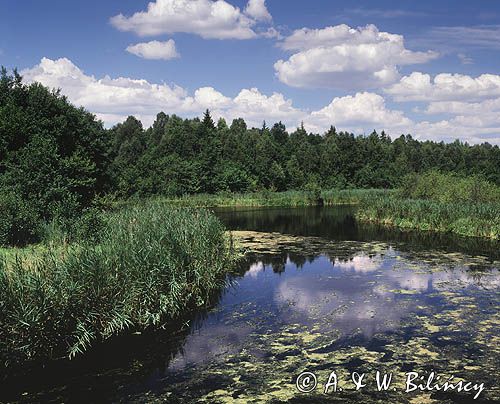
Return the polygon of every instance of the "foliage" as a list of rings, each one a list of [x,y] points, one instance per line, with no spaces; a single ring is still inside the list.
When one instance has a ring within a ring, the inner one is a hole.
[[[4,68],[0,75],[0,193],[10,195],[2,198],[12,200],[14,194],[24,219],[24,227],[20,225],[18,234],[4,235],[0,242],[22,244],[36,240],[39,236],[34,228],[40,228],[44,222],[58,217],[70,219],[78,215],[91,204],[96,194],[104,192],[106,188],[106,132],[92,114],[73,106],[57,91],[52,91],[36,83],[25,85],[18,74],[8,75]],[[32,223],[26,223],[28,212],[31,216]]]
[[[448,144],[429,141],[420,142],[405,134],[393,140],[383,132],[374,132],[367,136],[358,136],[345,132],[339,132],[333,127],[323,135],[307,133],[302,126],[289,133],[281,122],[272,127],[248,128],[242,119],[235,119],[229,127],[223,121],[215,126],[208,110],[202,119],[185,119],[160,113],[151,128],[145,129],[131,116],[122,124],[117,125],[109,131],[110,143],[120,146],[111,149],[111,176],[115,178],[113,186],[120,196],[158,196],[177,197],[188,194],[212,194],[229,191],[240,193],[267,190],[277,191],[306,190],[312,187],[324,188],[395,188],[401,186],[406,175],[436,170],[461,176],[474,176],[500,185],[500,148],[487,143],[473,146],[458,142]],[[133,151],[127,158],[124,150]]]
[[[500,188],[494,184],[477,175],[466,177],[460,177],[452,173],[442,173],[438,171],[432,170],[421,175],[412,174],[407,176],[403,179],[400,194],[403,198],[423,199],[427,199],[445,203],[477,203],[500,202]]]
[[[39,253],[0,260],[0,357],[4,365],[14,364],[37,358],[47,358],[65,355],[73,356],[88,349],[95,343],[122,333],[161,327],[185,314],[189,309],[209,304],[211,295],[224,284],[227,268],[233,255],[221,223],[211,214],[203,210],[175,209],[158,202],[132,206],[110,214],[100,244],[84,242],[77,245],[55,246]]]
[[[449,144],[415,140],[408,134],[392,139],[383,132],[359,136],[332,127],[323,135],[307,132],[303,125],[289,132],[280,121],[269,128],[266,123],[260,128],[249,128],[243,119],[237,118],[229,125],[221,118],[216,125],[207,109],[202,118],[186,119],[160,112],[151,127],[145,129],[141,122],[132,116],[108,130],[91,114],[73,106],[57,91],[52,91],[37,83],[26,85],[16,71],[10,75],[3,68],[0,79],[0,193],[12,201],[12,194],[20,201],[23,213],[16,219],[12,214],[3,220],[0,244],[25,244],[42,238],[77,239],[86,236],[76,231],[79,227],[88,228],[90,233],[97,231],[97,213],[91,221],[95,200],[109,195],[123,199],[156,196],[176,200],[186,195],[218,195],[229,192],[242,193],[291,192],[255,201],[254,196],[249,203],[270,204],[283,203],[290,206],[324,202],[328,204],[337,199],[349,201],[335,190],[330,201],[324,194],[330,189],[392,189],[401,187],[404,197],[427,198],[442,202],[474,200],[477,204],[497,199],[489,183],[500,185],[500,148],[487,143],[472,146],[458,141]],[[22,217],[25,222],[15,236],[16,221]],[[307,201],[292,191],[305,191],[309,196]],[[417,186],[413,186],[414,176],[431,171],[419,179]],[[445,181],[448,187],[432,187],[435,181]],[[245,203],[246,196],[238,196],[234,204]],[[201,196],[193,202],[197,203],[208,197]],[[454,176],[455,182],[446,180],[448,175]],[[32,215],[28,224],[26,211]],[[433,189],[440,189],[432,196]]]
[[[435,171],[431,171],[420,175],[411,175],[405,178],[402,187],[396,194],[372,197],[363,199],[357,213],[359,219],[381,223],[407,229],[429,230],[454,233],[459,235],[481,237],[496,239],[500,239],[500,187],[493,184],[477,176],[462,178],[452,174],[445,174]]]
[[[40,231],[37,213],[32,206],[15,193],[10,192],[0,194],[0,245],[5,245],[22,246],[27,243],[39,241],[40,236]]]
[[[378,195],[386,195],[392,192],[387,190],[338,190],[334,189],[328,190],[320,190],[314,187],[308,191],[295,191],[273,192],[267,190],[251,193],[245,193],[239,194],[231,193],[205,194],[191,195],[173,198],[162,198],[161,200],[169,205],[181,207],[214,207],[273,206],[288,207],[311,206],[318,204],[318,199],[322,199],[324,205],[329,206],[343,204],[357,204],[366,199],[370,199]]]

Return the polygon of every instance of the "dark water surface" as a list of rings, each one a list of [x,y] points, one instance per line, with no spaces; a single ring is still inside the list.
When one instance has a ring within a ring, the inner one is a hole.
[[[499,252],[497,243],[438,235],[407,233],[356,223],[350,207],[292,209],[224,209],[216,212],[224,223],[247,241],[248,254],[242,262],[239,275],[232,277],[232,285],[222,292],[213,308],[190,319],[175,329],[149,335],[138,335],[114,341],[94,351],[84,360],[53,365],[28,377],[14,379],[0,391],[0,402],[208,402],[288,402],[292,403],[323,402],[400,402],[404,403],[461,402],[500,402],[498,378],[500,374]],[[471,400],[476,392],[440,391],[405,392],[405,373],[415,371],[426,378],[433,371],[445,381],[451,378],[485,384],[477,400]],[[318,387],[311,393],[300,393],[295,386],[296,377],[306,370],[317,375]],[[394,380],[388,392],[376,392],[375,377],[377,371],[393,373]],[[322,393],[322,389],[332,371],[336,372],[342,391]],[[356,392],[350,377],[352,372],[365,373],[366,387]]]

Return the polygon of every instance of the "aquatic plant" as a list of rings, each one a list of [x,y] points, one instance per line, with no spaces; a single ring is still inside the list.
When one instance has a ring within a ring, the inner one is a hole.
[[[259,192],[238,194],[237,193],[202,194],[192,195],[188,195],[176,198],[160,198],[160,200],[170,205],[177,206],[204,207],[239,207],[250,206],[254,207],[265,206],[294,207],[318,205],[320,200],[325,206],[344,204],[356,204],[365,199],[371,199],[373,196],[389,194],[393,191],[388,190],[364,189],[349,189],[341,190],[335,189],[323,190],[319,191],[314,189],[309,191]]]
[[[404,229],[412,229],[430,231],[449,232],[464,236],[482,237],[496,240],[500,238],[500,205],[496,203],[448,203],[419,199],[403,199],[392,196],[381,196],[362,201],[355,215],[359,220],[376,222],[386,225],[394,226]]]
[[[431,200],[444,203],[500,203],[500,187],[478,175],[467,176],[467,177],[460,176],[455,173],[445,173],[433,170],[420,174],[412,174],[408,175],[403,179],[401,187],[398,192],[398,196],[405,198]]]
[[[0,366],[7,366],[33,359],[66,356],[72,357],[85,351],[98,342],[123,333],[158,328],[177,319],[194,308],[209,305],[211,295],[225,284],[225,275],[234,256],[224,228],[218,219],[207,211],[198,209],[178,209],[150,201],[146,203],[130,206],[110,214],[99,243],[88,241],[73,245],[49,247],[36,253],[0,259]]]

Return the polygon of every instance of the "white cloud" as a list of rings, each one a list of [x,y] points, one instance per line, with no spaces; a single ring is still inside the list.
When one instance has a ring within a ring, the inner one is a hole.
[[[109,126],[122,121],[130,114],[142,120],[145,126],[149,126],[160,111],[185,117],[200,116],[206,108],[211,110],[214,118],[223,117],[229,122],[236,117],[243,117],[250,126],[260,127],[264,119],[270,124],[281,120],[291,131],[303,120],[308,130],[321,133],[331,125],[360,134],[383,129],[391,135],[411,133],[421,138],[440,140],[452,140],[459,138],[474,143],[485,141],[500,143],[500,103],[498,99],[486,100],[477,103],[455,102],[451,103],[437,102],[430,104],[425,112],[429,114],[439,114],[446,112],[452,115],[448,120],[415,122],[406,117],[402,111],[392,109],[387,106],[383,97],[377,94],[366,92],[358,93],[354,95],[334,98],[329,105],[316,111],[310,112],[294,107],[292,101],[279,93],[267,95],[254,88],[241,90],[234,98],[226,96],[212,87],[201,87],[191,93],[176,84],[152,83],[146,80],[123,77],[113,78],[106,76],[99,78],[86,74],[69,60],[65,58],[54,60],[43,58],[39,64],[21,72],[27,82],[37,81],[49,87],[58,88],[76,105],[84,107],[95,114]]]
[[[478,115],[490,112],[500,113],[500,97],[495,99],[492,99],[474,103],[469,102],[451,101],[441,101],[429,103],[425,111],[428,114],[456,114],[477,116]]]
[[[492,143],[500,143],[500,98],[477,102],[441,101],[429,103],[424,112],[427,114],[452,115],[449,120],[443,120],[436,122],[421,122],[414,128],[427,137],[438,136],[443,137],[443,134],[447,134],[446,140],[452,140],[457,137],[467,140],[472,143],[477,143],[485,141]]]
[[[147,59],[159,59],[168,60],[180,57],[176,49],[175,41],[171,39],[164,42],[155,41],[151,41],[146,43],[139,43],[134,45],[130,45],[126,48],[127,52],[128,52],[142,58]]]
[[[224,117],[229,120],[239,117],[244,118],[250,126],[260,127],[264,119],[270,122],[281,120],[288,125],[295,126],[304,114],[301,110],[294,108],[291,100],[287,100],[282,94],[277,93],[267,96],[261,93],[256,88],[242,89],[235,98],[227,97],[210,86],[197,89],[192,96],[184,89],[178,85],[156,84],[144,80],[121,77],[112,79],[108,75],[100,79],[87,75],[69,60],[65,58],[54,60],[43,58],[39,64],[21,72],[27,82],[37,81],[51,88],[61,88],[63,93],[76,105],[84,107],[95,114],[109,126],[124,120],[129,114],[140,118],[146,126],[150,125],[158,112],[163,111],[170,114],[174,113],[185,116],[199,116],[206,108],[210,109],[215,117]]]
[[[223,0],[158,0],[149,3],[146,11],[135,12],[130,18],[121,14],[112,17],[110,21],[113,26],[122,31],[131,31],[141,36],[146,36],[166,34],[172,34],[178,32],[197,34],[206,39],[249,39],[258,36],[252,28],[256,23],[255,19],[244,14],[239,8],[235,7]],[[259,6],[260,2],[253,1],[250,10],[257,13],[262,18],[265,5]]]
[[[440,49],[456,51],[463,51],[464,48],[500,49],[500,25],[480,25],[476,26],[453,26],[435,27],[413,42],[423,45],[437,47]]]
[[[400,36],[383,32],[379,32],[376,26],[372,25],[368,25],[362,28],[354,29],[345,24],[326,27],[322,29],[314,29],[304,28],[296,30],[281,42],[280,47],[286,50],[306,50],[317,47],[328,46],[333,46],[347,44],[355,44],[378,43],[384,38],[388,40],[397,41]]]
[[[369,25],[355,29],[343,24],[322,29],[311,29],[305,28],[295,31],[280,44],[284,50],[298,51],[287,60],[279,60],[274,66],[278,78],[285,84],[296,87],[311,87],[352,88],[362,89],[375,88],[393,83],[399,79],[398,66],[424,63],[437,57],[436,52],[415,52],[405,48],[403,36],[379,31],[375,25]]]
[[[474,60],[470,57],[463,53],[458,53],[457,55],[459,59],[463,65],[474,64]]]
[[[422,140],[431,140],[451,142],[457,139],[473,144],[487,142],[500,145],[500,123],[497,118],[495,124],[491,118],[479,117],[474,117],[472,120],[470,116],[457,116],[448,120],[444,120],[432,122],[428,121],[417,122],[412,129],[412,133],[417,134],[416,137]]]
[[[271,21],[272,17],[268,10],[265,4],[265,0],[249,0],[244,13],[258,21]]]
[[[280,120],[294,128],[304,115],[304,112],[292,106],[292,100],[285,98],[282,94],[274,92],[271,96],[267,96],[259,92],[256,87],[251,89],[243,89],[234,99],[233,116],[246,116],[252,123],[261,124],[264,119],[268,122],[276,122]]]
[[[474,78],[468,75],[444,73],[438,74],[432,79],[430,75],[419,72],[414,72],[408,76],[403,77],[399,82],[386,89],[386,92],[394,97],[397,101],[417,101],[464,100],[469,101],[500,96],[500,75],[488,74],[484,74]]]
[[[386,107],[384,98],[376,93],[363,92],[352,96],[336,97],[329,105],[318,111],[314,111],[306,118],[305,122],[308,126],[319,129],[321,128],[325,129],[332,125],[358,133],[368,133],[375,129],[379,131],[383,129],[391,133],[400,134],[409,130],[413,123],[410,119],[406,117],[402,111],[391,110]]]

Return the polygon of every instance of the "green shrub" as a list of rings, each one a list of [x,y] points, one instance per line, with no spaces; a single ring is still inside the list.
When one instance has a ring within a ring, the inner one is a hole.
[[[466,177],[461,177],[455,174],[447,173],[442,173],[438,171],[429,171],[420,175],[414,173],[408,175],[403,179],[399,194],[402,198],[422,199],[431,200],[446,203],[489,203],[500,202],[500,188],[494,184],[477,175]]]
[[[40,237],[41,224],[36,211],[30,203],[24,200],[15,193],[9,192],[0,194],[0,245],[24,246],[26,244],[38,241]]]

